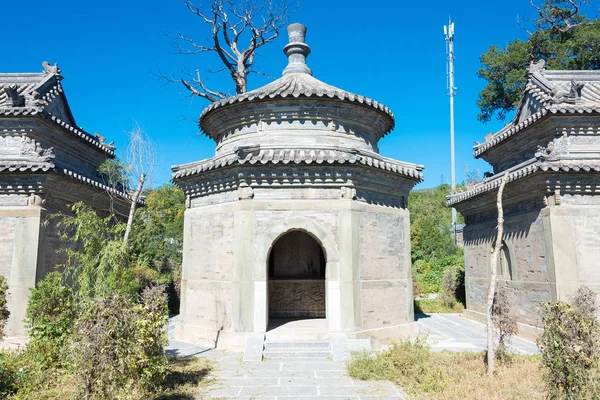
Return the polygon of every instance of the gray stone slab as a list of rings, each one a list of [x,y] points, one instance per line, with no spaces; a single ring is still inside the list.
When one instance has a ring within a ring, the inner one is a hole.
[[[458,314],[419,314],[417,321],[420,335],[428,335],[428,342],[431,344],[434,351],[448,350],[453,351],[484,351],[487,347],[486,327],[482,324],[465,318]],[[509,351],[522,354],[534,354],[538,352],[537,346],[532,342],[515,336],[511,341]]]
[[[314,371],[323,370],[345,370],[345,365],[341,363],[327,362],[302,361],[298,362],[291,362],[287,361],[282,363],[281,369],[282,371],[289,370],[316,370]]]
[[[328,386],[336,387],[349,386],[354,386],[353,382],[351,378],[345,378],[341,377],[337,378],[328,378],[280,378],[280,386],[317,386],[321,387]]]
[[[345,334],[330,334],[331,348],[331,356],[334,361],[345,361],[350,360],[351,357],[349,348],[347,338]]]
[[[243,358],[243,361],[248,362],[252,362],[261,361],[263,356],[264,333],[255,333],[253,334],[249,334],[246,341],[246,345]]]
[[[255,371],[247,371],[245,374],[246,377],[274,377],[283,378],[290,377],[305,378],[309,378],[316,377],[316,371],[308,370],[304,370],[290,371],[288,370],[284,371],[274,370],[257,370]],[[337,373],[336,377],[340,377],[344,375],[342,371],[327,371]]]
[[[215,387],[210,390],[207,394],[209,397],[214,398],[231,397],[235,397],[239,395],[241,390],[241,387]]]
[[[317,396],[317,388],[308,386],[306,387],[289,387],[273,386],[271,387],[242,387],[239,395],[242,396],[311,396]]]
[[[246,377],[235,377],[219,380],[218,384],[225,387],[234,386],[278,386],[279,382],[279,378],[275,377],[266,377],[258,378],[254,377],[250,378]]]
[[[400,393],[392,384],[375,382],[371,385],[364,387],[318,387],[319,395],[355,396],[384,396],[393,397],[400,396]]]
[[[331,378],[343,377],[347,376],[347,375],[345,370],[322,370],[318,371],[314,371],[316,377]]]

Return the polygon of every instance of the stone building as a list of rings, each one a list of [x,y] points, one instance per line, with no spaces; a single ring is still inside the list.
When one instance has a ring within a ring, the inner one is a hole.
[[[475,145],[475,157],[484,159],[492,165],[494,174],[468,191],[449,196],[448,204],[456,208],[465,216],[464,241],[467,300],[467,315],[477,319],[483,319],[488,285],[491,247],[497,233],[496,195],[502,177],[508,170],[509,176],[503,198],[505,221],[504,244],[498,266],[499,278],[512,292],[522,334],[534,336],[539,332],[540,323],[537,306],[542,301],[568,299],[580,285],[585,284],[600,293],[600,71],[545,71],[543,61],[529,66],[526,88],[512,122],[496,133],[487,136],[484,143]]]
[[[6,332],[8,336],[21,336],[25,334],[23,321],[30,289],[63,259],[56,251],[65,245],[59,239],[57,230],[43,222],[48,214],[59,212],[68,212],[68,205],[82,200],[100,211],[107,212],[112,205],[118,210],[124,206],[122,193],[105,186],[97,173],[97,167],[108,158],[114,158],[114,146],[104,143],[103,137],[90,135],[77,127],[61,85],[62,76],[58,67],[43,62],[44,70],[40,73],[0,73],[0,274],[8,279],[9,287],[9,309],[11,313]]]
[[[305,61],[311,49],[304,42],[306,27],[293,23],[288,29],[291,41],[283,49],[289,60],[282,77],[261,88],[213,103],[202,112],[199,123],[203,132],[217,143],[215,156],[209,159],[173,167],[173,181],[184,190],[187,200],[184,234],[181,320],[177,335],[180,340],[235,349],[243,348],[249,333],[265,333],[272,318],[324,318],[328,332],[342,332],[353,338],[371,338],[383,341],[414,333],[408,202],[408,193],[421,178],[422,167],[379,156],[378,141],[394,127],[394,116],[388,108],[374,100],[341,90],[315,79]]]

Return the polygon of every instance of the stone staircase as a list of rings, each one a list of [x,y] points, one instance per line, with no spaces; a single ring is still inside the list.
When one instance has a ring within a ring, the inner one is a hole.
[[[262,333],[258,333],[248,336],[243,357],[244,361],[260,361],[264,359],[289,360],[296,360],[300,359],[313,360],[319,360],[330,359],[334,361],[344,361],[350,359],[350,343],[356,341],[349,341],[344,334],[330,334],[324,338],[320,337],[312,339],[308,338],[301,338],[297,339],[289,338],[270,337]]]
[[[330,340],[270,340],[266,339],[263,344],[263,350],[262,355],[263,359],[327,359],[331,357],[331,344]]]

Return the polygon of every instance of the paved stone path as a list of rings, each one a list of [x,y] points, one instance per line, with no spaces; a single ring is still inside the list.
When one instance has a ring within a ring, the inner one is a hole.
[[[264,360],[260,362],[243,362],[241,354],[228,353],[192,345],[172,340],[166,350],[168,355],[187,356],[198,356],[212,359],[217,362],[215,370],[210,375],[217,380],[207,392],[200,395],[197,399],[271,399],[318,399],[406,399],[404,392],[388,382],[368,382],[351,379],[346,372],[345,363],[328,360]]]
[[[428,335],[428,340],[431,345],[433,351],[449,350],[454,351],[484,351],[487,347],[487,335],[485,325],[479,323],[462,317],[461,314],[414,314],[419,326],[419,335]],[[533,342],[517,337],[513,337],[508,351],[519,354],[533,354],[538,352],[537,346]]]
[[[350,379],[345,370],[345,363],[328,360],[264,360],[260,362],[243,362],[241,354],[223,352],[172,340],[166,350],[168,355],[206,357],[216,361],[216,368],[210,375],[216,379],[214,384],[207,392],[200,395],[198,399],[218,398],[223,399],[339,399],[406,399],[404,392],[388,382],[367,382]],[[427,335],[433,350],[472,351],[483,351],[486,346],[486,331],[484,325],[464,318],[458,314],[416,314],[420,335]],[[513,338],[511,350],[516,353],[531,354],[538,351],[534,343],[520,338]]]

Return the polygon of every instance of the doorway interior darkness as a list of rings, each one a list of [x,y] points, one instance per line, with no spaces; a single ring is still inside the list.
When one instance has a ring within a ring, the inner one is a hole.
[[[268,287],[269,293],[269,318],[325,318],[326,313],[325,290],[325,275],[326,257],[320,244],[310,235],[301,231],[292,231],[285,234],[276,241],[271,250],[268,261],[269,281]]]

